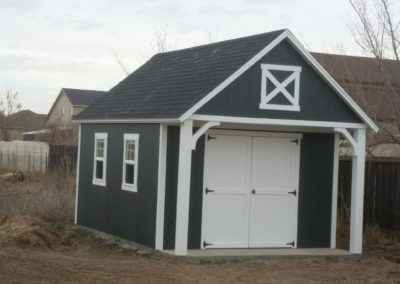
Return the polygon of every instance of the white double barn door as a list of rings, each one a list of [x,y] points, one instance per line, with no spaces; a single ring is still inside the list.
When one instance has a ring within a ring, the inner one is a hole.
[[[206,150],[203,231],[203,248],[221,247],[231,248],[274,247],[295,247],[297,236],[298,183],[299,177],[299,140],[294,137],[278,137],[218,134],[212,136],[207,143]]]

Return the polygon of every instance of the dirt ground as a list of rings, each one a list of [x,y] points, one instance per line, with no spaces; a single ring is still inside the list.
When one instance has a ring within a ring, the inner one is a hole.
[[[89,232],[84,231],[72,225],[58,225],[43,223],[39,220],[26,217],[0,219],[0,283],[328,283],[400,283],[400,246],[396,244],[391,248],[378,247],[360,259],[333,258],[281,258],[277,259],[249,258],[232,260],[214,259],[190,259],[174,257],[135,248],[124,247],[114,241],[100,238]]]
[[[65,195],[65,190],[54,190],[54,182],[46,181],[35,181],[21,182],[11,179],[6,182],[0,180],[0,284],[7,283],[219,283],[385,283],[400,283],[400,238],[385,238],[379,230],[371,230],[366,239],[370,240],[364,256],[359,259],[314,257],[316,258],[249,258],[226,260],[218,258],[210,259],[192,259],[175,257],[137,248],[128,247],[117,239],[101,237],[71,224],[72,206],[64,206],[73,198],[73,194]],[[55,197],[54,192],[62,195]],[[42,192],[41,198],[36,197]]]

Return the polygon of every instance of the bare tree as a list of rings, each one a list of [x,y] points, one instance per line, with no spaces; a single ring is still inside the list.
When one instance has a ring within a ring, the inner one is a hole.
[[[168,43],[168,34],[166,28],[162,29],[160,28],[154,31],[154,43],[156,51],[156,52],[161,53],[165,52],[169,50]]]
[[[120,67],[124,73],[125,75],[129,75],[130,73],[128,69],[124,63],[121,59],[118,54],[115,50],[112,50],[112,53],[117,63]]]
[[[385,59],[391,59],[396,63],[400,64],[399,52],[400,36],[400,15],[396,14],[395,6],[393,0],[348,0],[357,17],[352,27],[352,32],[356,43],[366,52],[376,58],[382,80],[383,88],[385,93],[381,98],[393,114],[393,121],[380,123],[381,130],[388,136],[388,142],[400,144],[400,87],[394,78],[399,76],[386,69]]]
[[[9,138],[8,127],[8,122],[10,115],[11,115],[21,110],[22,106],[19,102],[18,93],[14,91],[10,90],[4,92],[4,94],[0,94],[0,123],[1,121],[0,128],[0,139],[2,140],[6,140],[6,142]]]

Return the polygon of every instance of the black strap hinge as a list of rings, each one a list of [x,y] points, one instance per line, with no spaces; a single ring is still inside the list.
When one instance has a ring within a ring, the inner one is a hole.
[[[292,248],[295,247],[295,242],[293,241],[291,242],[286,243],[287,246],[291,246]]]
[[[212,246],[212,243],[209,243],[205,241],[203,241],[203,247],[205,248],[209,246]]]
[[[211,190],[208,188],[206,188],[205,191],[206,194],[210,193],[215,192],[215,190]]]
[[[288,194],[293,194],[291,195],[297,196],[297,192],[295,189],[294,191],[288,192]]]
[[[215,140],[217,138],[209,135],[207,137],[207,141]]]

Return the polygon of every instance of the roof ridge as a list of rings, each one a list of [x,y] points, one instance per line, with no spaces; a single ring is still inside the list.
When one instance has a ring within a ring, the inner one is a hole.
[[[156,53],[154,56],[164,55],[168,55],[174,53],[196,49],[198,49],[215,46],[216,45],[230,43],[242,40],[245,40],[262,36],[270,35],[274,33],[275,33],[279,34],[284,32],[288,29],[277,29],[279,30],[275,30],[267,32],[256,34],[245,36],[244,36],[237,38],[233,38],[210,43],[206,44],[202,44],[185,48],[182,48],[169,51]]]
[[[97,92],[108,92],[107,90],[103,90],[87,89],[71,88],[67,88],[63,87],[62,90],[66,91],[70,90],[68,91],[82,91]]]

